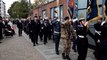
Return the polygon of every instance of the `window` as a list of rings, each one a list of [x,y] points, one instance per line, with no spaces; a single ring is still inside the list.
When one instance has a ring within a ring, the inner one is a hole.
[[[50,9],[50,16],[53,19],[54,17],[57,17],[60,18],[60,16],[59,16],[60,14],[59,14],[59,10],[58,11],[59,7],[53,7]],[[62,9],[62,10],[64,10]],[[61,12],[62,12],[62,11]],[[59,15],[58,14],[59,14]]]
[[[51,8],[50,11],[50,17],[53,21],[54,15],[54,8]]]
[[[86,14],[87,10],[87,0],[82,1],[84,0],[78,0],[78,6],[77,4],[78,11],[75,10],[75,13],[78,13],[78,15],[77,14],[74,16],[78,16],[78,18],[78,19],[83,18],[85,18],[86,20],[87,12]]]
[[[42,18],[44,19],[46,16],[46,10],[43,10],[42,13]]]
[[[56,7],[54,7],[54,16],[57,17],[58,17],[58,8]]]

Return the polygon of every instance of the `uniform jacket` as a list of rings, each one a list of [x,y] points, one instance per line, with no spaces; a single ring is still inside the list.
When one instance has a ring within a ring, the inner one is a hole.
[[[74,29],[70,21],[65,21],[63,25],[63,30],[65,31],[63,31],[66,39],[68,40],[72,40],[75,36],[76,38],[76,32],[75,34]]]
[[[38,33],[39,33],[40,29],[40,24],[39,23],[34,21],[33,19],[29,24],[29,32]]]
[[[57,32],[59,32],[60,34],[61,30],[61,25],[60,21],[57,21],[56,19],[52,21],[53,29],[54,33]]]

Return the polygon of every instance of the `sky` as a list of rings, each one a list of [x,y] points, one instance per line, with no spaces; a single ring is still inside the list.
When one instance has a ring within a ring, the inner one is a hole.
[[[19,1],[17,0],[3,0],[6,4],[6,14],[7,12],[7,11],[11,5],[14,1]],[[34,0],[31,0],[31,3],[34,3]]]

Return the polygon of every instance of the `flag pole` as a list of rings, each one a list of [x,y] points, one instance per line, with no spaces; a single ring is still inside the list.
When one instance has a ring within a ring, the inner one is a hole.
[[[67,1],[67,12],[69,17],[71,18],[71,16],[68,5],[68,0]]]
[[[57,0],[57,16],[59,20],[59,0]]]
[[[102,0],[102,10],[103,16],[102,14],[102,19],[103,21],[105,17],[104,14],[104,4],[105,0]]]
[[[73,19],[74,15],[74,10],[75,2],[73,0],[72,4],[73,3],[72,9],[73,7],[73,12],[70,11],[69,5],[69,1],[67,0],[67,12],[70,18]]]

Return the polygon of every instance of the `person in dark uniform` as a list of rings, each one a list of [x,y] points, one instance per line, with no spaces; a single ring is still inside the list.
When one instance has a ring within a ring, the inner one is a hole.
[[[19,20],[17,24],[18,30],[19,37],[20,36],[22,36],[23,24],[21,20]]]
[[[107,60],[107,18],[106,16],[106,21],[102,24],[101,33],[101,39],[100,43],[101,41],[101,47],[100,45],[101,51],[101,55],[100,60]]]
[[[100,60],[107,60],[107,0],[105,2],[105,20],[106,21],[102,22],[101,27],[102,25],[101,32],[101,42],[100,40],[101,44],[101,48],[100,46],[101,50],[101,55]]]
[[[44,27],[43,31],[44,35],[44,44],[48,43],[47,42],[48,34],[49,36],[50,24],[48,19],[47,17],[44,21]]]
[[[40,29],[40,24],[37,19],[37,17],[36,15],[34,20],[31,20],[30,24],[29,22],[29,35],[31,39],[31,41],[33,44],[34,47],[36,42],[37,45],[38,43],[38,36]]]
[[[3,32],[4,24],[2,22],[2,17],[0,15],[0,40],[3,39]],[[0,43],[1,43],[1,42],[0,41]]]
[[[51,21],[51,17],[49,20],[50,26],[49,27],[50,29],[49,30],[48,39],[51,40],[52,39],[53,31],[53,27]]]
[[[41,23],[40,28],[40,33],[39,34],[41,42],[43,39],[43,33],[44,25],[42,20],[39,22]]]
[[[57,55],[59,55],[59,45],[61,34],[61,24],[59,20],[58,21],[58,17],[55,17],[53,21],[52,22],[53,28],[53,32],[55,44],[55,50]]]
[[[100,54],[100,46],[101,34],[101,24],[102,20],[101,22],[102,18],[101,20],[100,18],[96,24],[94,24],[95,32],[95,39],[96,37],[95,42],[96,45],[94,54],[97,60],[99,60]]]
[[[78,56],[79,54],[78,59],[79,60],[85,60],[87,55],[88,45],[88,38],[86,36],[89,34],[93,39],[94,37],[94,35],[90,32],[88,28],[87,29],[88,22],[86,22],[82,21],[86,19],[81,18],[79,21],[80,24],[78,25],[76,29],[77,39],[78,40],[77,44]]]
[[[38,19],[38,16],[35,16],[35,19],[34,19],[37,25],[36,29],[35,27],[36,31],[35,30],[36,37],[36,44],[38,44],[38,38],[40,31],[41,26],[40,19]]]

